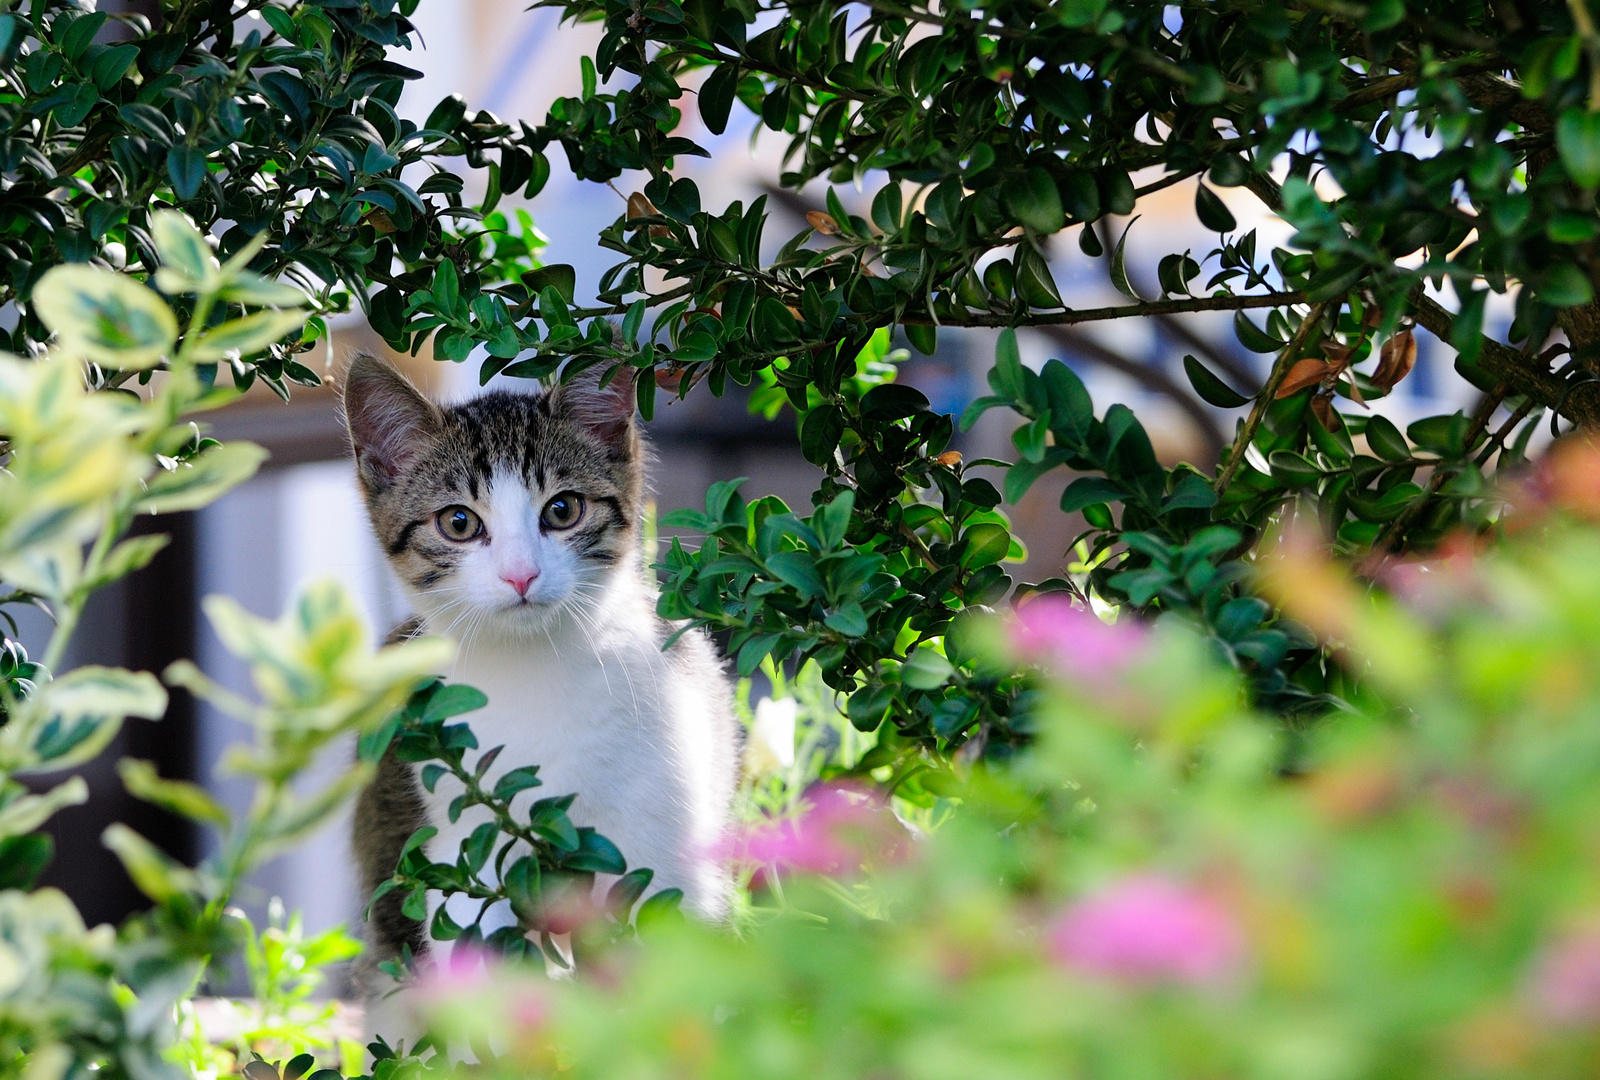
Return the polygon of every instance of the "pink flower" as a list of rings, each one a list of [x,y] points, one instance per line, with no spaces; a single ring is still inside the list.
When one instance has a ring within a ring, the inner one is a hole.
[[[455,996],[477,992],[489,985],[499,962],[496,955],[481,947],[465,942],[454,942],[447,950],[437,949],[434,954],[437,958],[424,967],[419,982],[419,990],[425,998],[433,1000],[446,1000]]]
[[[1569,934],[1546,946],[1534,963],[1531,980],[1531,995],[1538,1008],[1551,1020],[1564,1026],[1600,1022],[1600,929],[1592,928],[1587,931]]]
[[[721,858],[768,867],[781,866],[804,872],[834,876],[854,871],[870,858],[892,859],[902,855],[907,835],[879,794],[844,785],[819,785],[806,794],[807,809],[797,818],[765,823],[725,839],[717,850]]]
[[[1141,983],[1170,981],[1195,985],[1223,983],[1238,972],[1244,958],[1244,938],[1230,912],[1203,892],[1154,873],[1128,876],[1068,907],[1049,931],[1049,945],[1056,960],[1069,969]]]
[[[1076,607],[1063,594],[1045,594],[1031,598],[1016,609],[1012,630],[1013,641],[1024,655],[1039,660],[1069,676],[1099,681],[1115,674],[1136,659],[1144,647],[1147,635],[1144,628],[1132,622],[1107,624],[1089,611]]]

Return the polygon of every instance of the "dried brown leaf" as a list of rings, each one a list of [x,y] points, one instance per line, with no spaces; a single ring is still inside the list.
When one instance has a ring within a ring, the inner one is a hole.
[[[627,197],[627,216],[629,220],[638,218],[658,215],[658,210],[642,192],[635,192]]]
[[[1413,332],[1409,328],[1400,331],[1389,338],[1381,348],[1379,365],[1371,378],[1373,384],[1387,391],[1391,389],[1408,375],[1416,364],[1417,348]]]
[[[1351,358],[1355,350],[1354,346],[1346,345],[1336,342],[1323,342],[1322,349],[1325,361],[1329,364],[1333,374],[1337,374],[1349,366]]]
[[[830,236],[836,235],[841,231],[836,219],[826,212],[813,210],[807,213],[806,218],[809,225],[819,233]]]
[[[1293,366],[1275,394],[1275,399],[1282,399],[1321,382],[1337,370],[1324,359],[1307,358],[1299,361]]]
[[[1332,390],[1323,390],[1314,395],[1311,402],[1311,409],[1314,415],[1325,431],[1333,432],[1335,428],[1335,412],[1333,400],[1334,396]]]

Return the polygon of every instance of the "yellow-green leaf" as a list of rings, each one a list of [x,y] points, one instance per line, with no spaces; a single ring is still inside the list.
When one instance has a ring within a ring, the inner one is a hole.
[[[125,275],[85,265],[71,264],[54,267],[35,286],[31,303],[41,319],[57,336],[59,348],[75,356],[118,370],[136,370],[152,367],[170,352],[178,332],[176,318],[157,292]]]

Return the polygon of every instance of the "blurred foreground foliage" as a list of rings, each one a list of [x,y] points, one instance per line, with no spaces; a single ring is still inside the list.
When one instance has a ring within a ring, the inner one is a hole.
[[[1592,1075],[1600,1055],[1600,882],[1591,853],[1600,812],[1600,574],[1596,570],[1599,449],[1569,447],[1564,460],[1516,495],[1515,536],[1478,556],[1469,551],[1395,566],[1379,593],[1326,560],[1307,535],[1289,536],[1264,563],[1263,589],[1308,625],[1339,642],[1368,687],[1358,706],[1296,738],[1247,703],[1240,681],[1191,628],[1108,623],[1047,597],[988,627],[985,663],[1039,662],[1048,672],[1036,751],[1006,770],[977,770],[959,787],[959,809],[930,834],[908,836],[880,799],[860,789],[816,788],[791,828],[749,836],[768,882],[740,936],[686,923],[657,929],[643,947],[609,955],[594,976],[563,983],[476,958],[439,975],[431,1016],[451,1045],[496,1048],[486,1070],[498,1076],[1028,1077],[1574,1077]]]

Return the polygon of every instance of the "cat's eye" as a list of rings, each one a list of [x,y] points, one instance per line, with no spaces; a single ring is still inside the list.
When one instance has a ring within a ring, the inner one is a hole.
[[[463,506],[456,505],[445,508],[437,513],[436,521],[439,531],[446,539],[457,542],[465,542],[477,538],[483,531],[482,521],[473,511]]]
[[[557,494],[546,503],[541,514],[541,520],[547,528],[561,530],[570,528],[577,524],[584,512],[584,501],[582,496],[575,492],[568,491]]]

